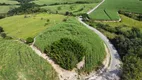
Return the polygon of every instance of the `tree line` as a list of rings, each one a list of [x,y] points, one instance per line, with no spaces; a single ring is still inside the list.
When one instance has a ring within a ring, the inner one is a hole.
[[[116,27],[112,27],[108,25],[100,24],[101,23],[97,24],[97,28],[100,29],[102,29],[108,32],[115,34],[116,36],[115,38],[111,39],[110,40],[116,48],[118,52],[119,53],[122,60],[123,64],[122,68],[123,70],[121,78],[123,80],[141,80],[142,78],[142,33],[140,29],[135,27],[132,28],[127,30],[123,30],[123,28],[127,28],[129,27],[124,25],[122,26]]]

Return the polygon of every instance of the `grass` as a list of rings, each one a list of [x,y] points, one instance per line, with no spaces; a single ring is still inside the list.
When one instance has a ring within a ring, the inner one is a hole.
[[[0,6],[0,14],[2,13],[6,13],[11,9],[13,9],[19,6],[13,5],[2,5],[4,6]]]
[[[72,14],[77,15],[85,13],[91,9],[99,3],[91,3],[89,4],[71,4],[61,5],[47,6],[41,7],[43,8],[50,11],[50,12],[55,13],[58,11],[58,13],[63,14],[64,14],[68,11],[74,13]]]
[[[118,12],[117,14],[118,10],[122,10],[136,13],[142,13],[142,8],[141,10],[142,5],[142,1],[136,0],[104,0],[106,1],[93,12],[89,15],[91,19],[102,20],[118,20],[119,19]],[[107,14],[109,15],[106,15]]]
[[[58,80],[56,73],[50,64],[42,58],[38,56],[35,52],[33,52],[31,48],[26,45],[16,41],[8,40],[4,40],[0,38],[0,79],[3,80]]]
[[[0,0],[0,3],[13,4],[18,4],[18,2],[13,0]]]
[[[27,18],[23,17],[26,15],[19,15],[11,17],[8,17],[0,20],[0,26],[2,26],[7,34],[10,36],[18,38],[26,39],[28,37],[33,37],[40,33],[42,31],[49,27],[61,22],[62,22],[62,20],[66,17],[62,15],[47,14],[41,13],[43,14],[37,14],[27,15],[26,14]],[[47,20],[48,19],[51,21],[47,22]]]
[[[129,30],[133,27],[139,28],[142,32],[142,21],[138,21],[133,19],[120,14],[120,16],[122,20],[121,22],[99,22],[97,23],[106,24],[112,27],[112,28],[115,27],[124,26],[124,25],[128,27],[122,27],[121,30],[124,31]],[[111,39],[112,39],[117,36],[113,33],[111,33],[102,29],[99,30],[105,34],[105,35]],[[92,23],[88,22],[86,23],[89,24],[94,25],[92,26],[96,28],[96,23],[94,23],[90,22]]]
[[[142,21],[138,21],[131,18],[127,17],[123,15],[120,15],[120,16],[122,20],[121,22],[104,22],[102,23],[107,24],[113,27],[121,26],[122,25],[126,25],[130,27],[130,28],[133,27],[141,28],[142,30]]]
[[[51,27],[44,31],[41,35],[37,36],[35,44],[39,49],[43,52],[46,47],[51,45],[52,43],[61,39],[62,38],[68,38],[74,40],[75,40],[80,43],[84,46],[86,50],[85,59],[86,63],[84,69],[84,71],[89,72],[95,69],[99,66],[99,62],[100,64],[103,60],[105,56],[105,52],[104,45],[103,41],[99,38],[99,36],[94,33],[94,32],[90,30],[85,27],[74,18],[67,18],[69,19],[65,22],[60,23],[52,27]]]
[[[37,1],[32,1],[39,5],[48,4],[46,5],[58,3],[60,4],[61,3],[74,3],[79,1],[80,2],[89,2],[90,3],[95,2],[99,2],[101,0],[86,0],[88,1],[84,0],[35,0]]]
[[[10,9],[10,7],[8,6],[0,6],[0,13],[7,13]]]

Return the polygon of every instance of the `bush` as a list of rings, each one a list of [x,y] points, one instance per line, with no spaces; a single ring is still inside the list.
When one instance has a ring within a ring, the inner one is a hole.
[[[0,25],[0,33],[5,31],[3,29]]]
[[[1,33],[1,37],[4,38],[7,36],[6,33]]]
[[[35,40],[33,38],[29,37],[26,39],[26,43],[28,44],[33,42]]]
[[[69,70],[74,69],[72,68],[76,67],[76,64],[81,61],[85,53],[85,50],[83,46],[79,43],[77,41],[66,38],[63,38],[58,41],[53,42],[50,46],[45,49],[45,53],[49,53],[46,55],[50,56],[51,60],[52,59],[63,68]]]

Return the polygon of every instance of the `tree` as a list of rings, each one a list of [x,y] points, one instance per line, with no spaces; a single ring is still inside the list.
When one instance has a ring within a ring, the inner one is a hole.
[[[66,38],[63,38],[58,41],[53,42],[50,46],[45,48],[44,52],[49,54],[46,55],[50,56],[51,60],[52,59],[63,68],[69,70],[70,70],[75,67],[76,67],[76,64],[81,61],[85,53],[85,48],[79,43],[77,41]]]
[[[4,38],[6,38],[7,35],[5,33],[1,33],[1,37]]]
[[[26,39],[26,43],[28,44],[33,42],[35,40],[33,38],[29,37]]]
[[[3,29],[0,25],[0,33],[5,31]]]
[[[123,71],[122,80],[142,80],[142,61],[138,56],[134,54],[132,54],[125,56],[123,59]]]

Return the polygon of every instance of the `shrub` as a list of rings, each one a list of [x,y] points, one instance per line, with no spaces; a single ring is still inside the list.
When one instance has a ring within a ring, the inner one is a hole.
[[[1,37],[4,38],[7,36],[6,33],[1,33]]]
[[[26,43],[28,44],[33,42],[35,40],[33,38],[29,37],[26,39]]]
[[[76,64],[81,61],[85,53],[85,50],[83,46],[79,43],[77,41],[66,38],[62,38],[58,41],[53,42],[50,46],[45,49],[45,53],[49,53],[46,55],[50,56],[51,60],[52,59],[63,68],[69,70],[70,70],[75,67],[76,67]]]
[[[0,25],[0,33],[5,31],[3,29]]]

